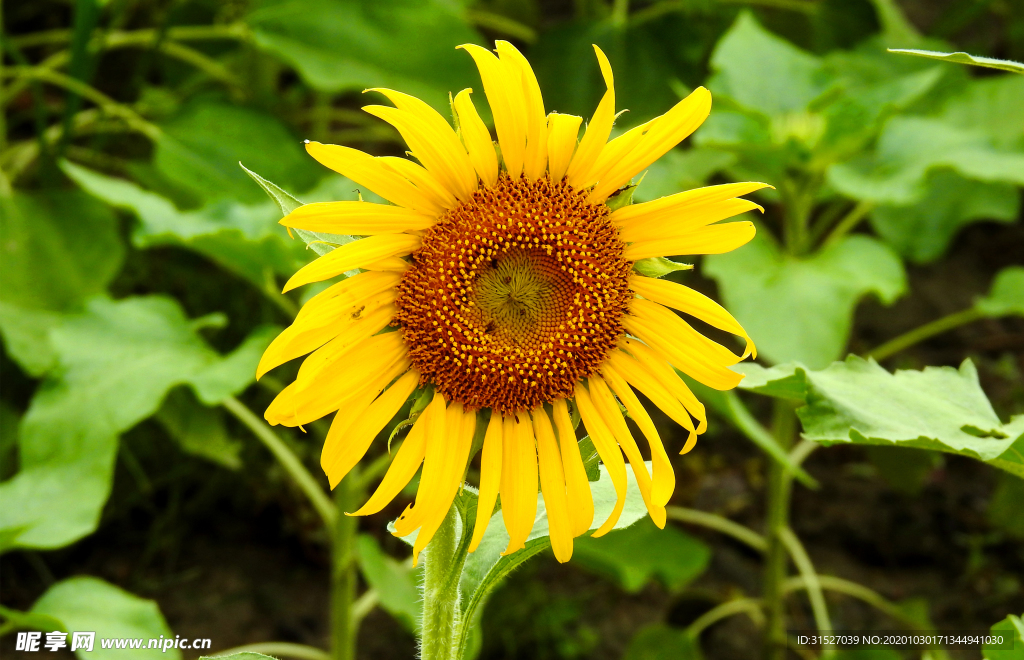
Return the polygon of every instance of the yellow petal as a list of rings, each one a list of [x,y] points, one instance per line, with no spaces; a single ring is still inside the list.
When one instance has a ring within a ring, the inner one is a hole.
[[[498,40],[496,44],[501,62],[507,63],[509,69],[518,73],[522,83],[520,94],[524,102],[526,142],[523,171],[528,178],[536,180],[543,175],[547,166],[547,125],[541,91],[534,72],[526,59],[513,45],[506,41]]]
[[[312,203],[301,206],[279,221],[282,225],[304,229],[309,231],[361,236],[402,232],[427,229],[435,223],[436,218],[402,207],[356,201],[337,201]]]
[[[651,478],[638,447],[630,432],[620,411],[619,406],[604,380],[600,376],[594,375],[587,380],[592,401],[621,449],[628,459],[646,507],[655,523],[661,528],[665,526],[666,514],[663,506],[654,505],[651,498]]]
[[[698,86],[690,95],[652,123],[649,129],[637,145],[608,171],[588,197],[588,203],[600,203],[637,174],[678,144],[700,126],[710,113],[711,105],[711,96],[707,89]]]
[[[471,89],[465,89],[455,96],[453,103],[459,122],[461,136],[475,170],[485,187],[493,186],[497,182],[498,174],[498,163],[497,156],[490,133],[480,117],[470,97]]]
[[[488,50],[473,44],[465,44],[457,47],[467,51],[473,58],[478,68],[488,102],[491,108],[503,160],[509,176],[515,178],[519,176],[523,168],[526,144],[525,106],[522,100],[522,90],[521,73],[509,70],[508,64],[502,62]]]
[[[569,517],[562,461],[549,418],[543,407],[538,407],[533,413],[533,427],[537,443],[540,484],[549,525],[549,536],[554,554],[558,561],[564,563],[570,560],[573,549],[573,537]]]
[[[322,281],[386,258],[408,254],[420,246],[422,238],[408,234],[387,234],[378,236],[372,236],[351,242],[336,248],[303,267],[290,278],[284,288],[285,292],[308,283]]]
[[[373,157],[360,151],[339,145],[327,145],[316,142],[306,142],[306,151],[323,165],[351,179],[397,205],[412,209],[428,215],[439,216],[443,209],[407,180],[384,167],[382,163]]]
[[[688,414],[698,420],[699,425],[696,430],[697,434],[704,433],[707,427],[706,410],[679,375],[657,351],[639,341],[627,339],[622,342],[623,347],[631,353],[639,362],[643,369],[665,387],[672,397],[682,404]]]
[[[443,396],[435,391],[431,401],[424,410],[422,414],[426,447],[423,467],[414,504],[407,506],[406,510],[394,521],[395,535],[401,537],[407,536],[420,527],[437,500],[438,491],[444,479],[444,470],[446,462],[451,460],[454,448],[446,436],[446,421],[447,413]]]
[[[593,523],[594,507],[590,485],[582,459],[565,399],[556,399],[552,404],[555,426],[557,432],[565,479],[572,535],[576,537],[586,533]]]
[[[434,485],[435,489],[413,547],[414,566],[420,552],[426,547],[446,517],[458,492],[466,468],[475,428],[476,413],[465,411],[461,403],[454,403],[448,408],[446,420],[446,435],[445,442],[450,445],[445,456],[445,462],[442,467],[444,473]]]
[[[607,90],[599,104],[570,163],[566,174],[568,183],[576,188],[583,187],[590,179],[589,175],[608,140],[615,117],[615,104],[614,81],[610,64],[601,49],[594,45],[595,50],[606,85]]]
[[[690,415],[685,407],[671,393],[657,376],[647,370],[631,356],[619,350],[610,352],[606,365],[602,365],[602,372],[613,372],[638,389],[660,409],[674,421],[694,435],[695,431]]]
[[[607,143],[603,149],[597,161],[588,176],[588,184],[600,181],[607,175],[608,171],[616,166],[619,161],[635,147],[655,119],[634,128]]]
[[[707,226],[755,209],[763,211],[761,206],[751,201],[743,199],[730,199],[687,209],[675,218],[644,222],[634,222],[620,229],[620,239],[626,242],[639,242],[659,239],[676,242],[685,240],[696,232],[700,231]]]
[[[392,171],[413,183],[422,193],[428,197],[441,208],[447,210],[457,205],[458,201],[453,193],[435,176],[422,166],[407,158],[388,156],[376,157],[385,167],[388,171]]]
[[[651,499],[655,506],[663,507],[669,502],[675,487],[675,475],[663,443],[653,422],[645,409],[624,379],[613,369],[603,368],[602,373],[605,380],[626,408],[630,416],[647,439],[652,459],[652,482]]]
[[[557,182],[563,179],[577,145],[577,138],[582,118],[577,116],[556,113],[552,112],[548,118],[548,169],[551,180]]]
[[[506,555],[523,548],[536,518],[538,479],[537,454],[533,431],[528,415],[526,412],[506,418],[503,434],[504,448],[503,455],[502,478],[500,489],[503,518],[510,537],[509,545],[501,555]]]
[[[674,238],[645,240],[628,245],[624,251],[623,258],[632,261],[659,256],[711,254],[718,254],[731,251],[747,243],[754,237],[756,230],[753,222],[743,221],[700,228],[682,237]]]
[[[494,509],[498,494],[502,471],[502,419],[499,413],[493,411],[485,434],[481,454],[480,479],[477,510],[474,530],[469,549],[469,553],[475,551],[483,536]]]
[[[704,187],[678,193],[647,202],[624,206],[612,212],[610,218],[613,223],[624,229],[650,224],[658,226],[671,226],[680,230],[693,229],[706,224],[703,217],[697,211],[769,186],[763,183],[746,182]]]
[[[419,469],[424,457],[426,445],[426,436],[424,428],[423,418],[422,414],[416,421],[398,450],[387,472],[374,493],[362,507],[353,513],[345,515],[362,516],[371,515],[379,512],[391,502],[408,484]]]
[[[458,199],[465,200],[471,195],[476,186],[477,179],[467,153],[451,127],[447,126],[444,131],[438,130],[428,122],[410,112],[391,107],[371,105],[361,108],[366,112],[387,122],[397,129],[409,146],[413,155]]]
[[[756,349],[750,337],[734,317],[715,301],[688,287],[666,280],[633,275],[630,280],[630,288],[642,296],[656,303],[667,306],[695,317],[714,327],[741,337],[746,341],[746,348],[742,357],[745,358],[752,353],[756,358]]]
[[[626,489],[626,478],[625,465],[621,451],[599,412],[592,401],[590,394],[582,383],[577,383],[575,390],[575,398],[582,420],[597,451],[608,472],[617,496],[617,501],[610,515],[592,536],[600,537],[612,529],[619,519],[625,503]]]
[[[628,332],[638,337],[671,362],[677,368],[696,380],[714,389],[725,391],[734,388],[741,379],[741,375],[728,369],[726,364],[715,361],[701,351],[701,347],[675,337],[647,321],[632,316],[625,319],[624,325]]]
[[[332,490],[365,454],[373,440],[377,435],[405,403],[416,388],[419,380],[419,374],[415,371],[409,371],[397,381],[373,402],[367,409],[357,416],[347,416],[343,410],[338,413],[325,441],[321,459],[321,465],[328,476]],[[342,424],[338,424],[339,417],[346,421]]]

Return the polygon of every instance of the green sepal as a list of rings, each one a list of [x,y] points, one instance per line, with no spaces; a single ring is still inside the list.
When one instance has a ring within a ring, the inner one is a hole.
[[[633,266],[633,270],[641,275],[654,278],[661,278],[673,272],[691,270],[694,268],[693,264],[686,264],[678,263],[664,257],[653,257],[636,261]]]
[[[617,210],[633,203],[633,195],[640,182],[637,183],[628,185],[618,190],[605,200],[605,205],[613,212]]]

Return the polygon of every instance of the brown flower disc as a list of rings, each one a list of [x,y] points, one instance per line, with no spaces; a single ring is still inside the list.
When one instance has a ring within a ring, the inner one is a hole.
[[[448,400],[462,403],[469,408],[491,408],[507,414],[534,409],[542,403],[572,395],[576,382],[595,373],[624,332],[621,322],[631,296],[628,279],[632,264],[622,258],[624,246],[610,220],[608,206],[586,204],[586,191],[577,191],[564,182],[510,178],[503,174],[494,187],[478,190],[472,198],[445,213],[424,235],[422,247],[412,255],[412,265],[399,283],[396,322],[401,325],[411,361],[426,383],[431,383]]]

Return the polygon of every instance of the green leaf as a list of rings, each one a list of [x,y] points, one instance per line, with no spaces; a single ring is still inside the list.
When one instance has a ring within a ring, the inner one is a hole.
[[[633,263],[633,270],[642,275],[649,277],[659,278],[674,272],[692,270],[693,264],[684,264],[676,262],[664,257],[653,257],[651,258],[642,259]]]
[[[1004,639],[1003,648],[994,648],[990,646],[983,647],[982,653],[985,660],[1024,660],[1024,619],[1024,614],[1017,616],[1010,614],[1003,620],[993,625],[990,631],[992,635],[998,635]],[[1011,638],[1013,643],[1008,643],[1005,638]]]
[[[935,168],[950,168],[966,178],[989,182],[1002,182],[1024,185],[1024,153],[997,145],[982,130],[959,128],[939,119],[898,116],[890,120],[883,130],[874,153],[860,155],[847,162],[834,165],[827,170],[827,181],[839,192],[855,199],[893,205],[908,205],[922,200],[927,193],[926,177]]]
[[[713,149],[692,148],[688,150],[673,149],[653,163],[646,172],[642,182],[637,189],[634,197],[637,202],[644,202],[702,186],[714,174],[732,165],[736,160],[736,156],[730,152]]]
[[[1024,540],[1024,517],[1020,513],[1021,504],[1024,500],[1024,479],[1018,479],[1006,473],[1001,473],[996,488],[990,499],[986,513],[989,522],[992,526],[1005,532],[1010,536],[1020,540]]]
[[[229,435],[220,410],[204,406],[186,389],[176,389],[167,396],[155,418],[185,452],[205,459],[232,470],[239,470],[242,465],[240,454],[242,443]]]
[[[683,630],[659,623],[647,626],[639,631],[632,639],[622,660],[704,660],[700,648],[699,643]]]
[[[891,374],[873,361],[851,356],[844,362],[838,362],[821,371],[804,371],[808,384],[807,405],[797,411],[804,428],[804,438],[818,442],[913,447],[969,456],[987,462],[999,459],[1010,462],[1010,458],[1004,456],[1014,443],[1024,435],[1024,416],[1017,416],[1008,425],[1001,422],[980,387],[974,365],[967,359],[958,370],[950,367],[927,367],[922,371],[904,370]],[[1020,457],[1017,474],[1024,476],[1024,457]]]
[[[574,544],[574,560],[579,560],[582,565],[612,578],[627,592],[637,593],[653,579],[658,578],[670,591],[678,591],[698,577],[706,570],[710,561],[711,551],[704,543],[672,526],[659,530],[649,518],[623,530],[610,533],[604,537],[596,539],[587,537],[577,539]]]
[[[767,396],[795,401],[803,402],[806,398],[807,387],[803,372],[798,372],[796,363],[788,363],[766,368],[756,362],[745,362],[734,365],[731,370],[744,374],[744,378],[740,382],[739,387],[746,390]]]
[[[189,384],[205,404],[238,392],[254,380],[258,341],[251,338],[232,354],[223,358],[206,345],[174,300],[154,296],[112,301],[100,297],[89,301],[86,313],[70,317],[50,334],[58,364],[36,393],[22,421],[19,440],[21,472],[0,486],[0,498],[9,504],[0,509],[0,532],[9,547],[59,548],[95,530],[101,509],[109,494],[118,435],[156,412],[167,392],[176,385]],[[265,343],[267,335],[258,331],[254,336]]]
[[[356,550],[361,571],[367,582],[377,592],[381,607],[391,614],[409,630],[414,632],[419,629],[421,613],[421,596],[418,584],[417,574],[422,570],[422,566],[415,569],[386,555],[372,536],[362,534],[357,537]]]
[[[926,190],[922,199],[912,204],[902,206],[886,205],[875,208],[869,217],[874,231],[900,254],[916,263],[928,263],[942,256],[958,231],[963,227],[978,220],[993,220],[1012,223],[1017,217],[1020,207],[1020,195],[1016,187],[1010,184],[972,181],[950,170],[936,170],[927,177]]]
[[[943,462],[939,453],[894,446],[884,446],[878,445],[865,447],[867,455],[889,487],[898,492],[911,496],[917,496],[924,487],[927,479]]]
[[[975,300],[974,307],[988,317],[996,318],[1011,315],[1024,316],[1024,266],[1011,266],[1001,270],[996,276],[988,295]]]
[[[928,50],[906,49],[889,49],[889,52],[969,65],[1001,70],[1024,75],[1024,64],[1014,61],[971,55],[964,52],[954,52],[948,53]]]
[[[600,479],[601,473],[599,468],[600,458],[595,446],[589,436],[586,436],[578,442],[578,445],[585,471],[590,482],[595,482]]]
[[[170,181],[205,201],[228,199],[254,204],[263,201],[263,197],[237,165],[240,160],[290,189],[306,191],[314,187],[324,170],[306,154],[300,143],[278,120],[269,114],[235,105],[199,101],[189,105],[182,113],[162,126],[163,134],[156,144],[154,163],[157,170]]]
[[[9,197],[0,197],[0,233],[4,237],[0,249],[0,328],[8,354],[32,376],[40,376],[54,365],[55,356],[48,339],[49,331],[60,323],[62,313],[79,310],[85,298],[102,292],[120,269],[124,252],[119,236],[117,219],[110,210],[87,195],[74,191],[50,191],[30,194],[18,191]]]
[[[459,4],[437,0],[400,0],[384,3],[367,0],[259,0],[246,19],[252,28],[256,43],[293,66],[312,87],[325,92],[337,92],[375,87],[388,87],[419,96],[436,108],[446,107],[448,92],[462,89],[477,81],[469,54],[454,49],[462,43],[486,43],[466,22],[464,9]],[[278,181],[267,168],[254,167]]]
[[[50,616],[62,622],[67,628],[64,632],[89,631],[97,633],[92,652],[80,652],[78,656],[84,659],[111,660],[125,657],[124,649],[101,649],[100,638],[125,638],[140,639],[175,638],[154,601],[140,598],[97,578],[91,577],[74,577],[55,584],[32,606],[31,613]],[[182,655],[178,649],[149,649],[143,648],[131,651],[132,658],[158,658],[181,659]]]
[[[805,258],[798,258],[783,253],[760,233],[751,243],[730,253],[706,257],[703,263],[704,273],[717,280],[725,305],[744,326],[756,344],[760,355],[774,362],[797,360],[814,367],[823,367],[843,353],[849,337],[855,306],[864,295],[874,292],[884,304],[890,304],[906,290],[905,275],[900,261],[890,250],[876,240],[861,235],[849,236],[835,246]]]
[[[276,223],[281,217],[275,204],[266,201],[258,205],[248,205],[227,201],[218,202],[195,211],[180,211],[168,200],[125,180],[106,176],[65,161],[61,166],[66,174],[86,191],[111,205],[133,211],[140,220],[133,233],[133,243],[140,248],[167,245],[178,245],[199,252],[224,268],[246,279],[262,290],[266,285],[268,275],[289,276],[310,259],[300,242],[288,240],[286,230]],[[246,179],[246,184],[258,193],[259,189]]]
[[[356,240],[353,236],[320,233],[296,228],[291,229],[306,243],[309,248],[321,256],[332,250],[337,246]],[[241,167],[278,205],[283,215],[287,215],[304,203],[302,202],[280,187],[248,169],[240,163]]]
[[[820,59],[799,49],[783,39],[765,30],[749,12],[743,12],[718,43],[710,60],[710,65],[715,74],[708,84],[713,93],[721,93],[752,109],[756,109],[766,115],[776,115],[804,109],[827,90],[831,82]]]
[[[984,131],[996,145],[1010,147],[1024,144],[1024,77],[1001,75],[970,80],[962,91],[946,100],[939,114],[943,121],[959,128]]]

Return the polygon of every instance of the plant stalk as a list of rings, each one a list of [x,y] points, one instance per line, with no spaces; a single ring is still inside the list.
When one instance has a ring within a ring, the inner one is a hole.
[[[454,504],[439,528],[423,552],[425,564],[424,571],[420,659],[425,660],[459,660],[457,644],[461,616],[459,583],[467,552],[459,533],[459,515]]]
[[[792,473],[776,462],[769,464],[766,531],[767,549],[764,567],[763,584],[763,599],[767,620],[764,635],[764,650],[763,657],[767,660],[784,660],[787,643],[784,606],[784,587],[787,574],[788,553],[783,538],[787,526],[792,485]],[[777,399],[774,403],[774,419],[773,428],[775,440],[783,451],[788,451],[794,441],[797,421],[793,403]]]
[[[885,343],[869,352],[866,356],[881,361],[914,345],[932,337],[985,317],[985,315],[976,308],[969,308],[946,316],[916,328]]]
[[[359,474],[355,468],[334,489],[335,504],[339,513],[334,526],[332,542],[331,603],[330,625],[331,631],[331,660],[355,660],[358,627],[353,612],[353,604],[356,600],[357,580],[357,565],[354,554],[357,518],[344,515],[344,511],[355,509],[361,499]]]

